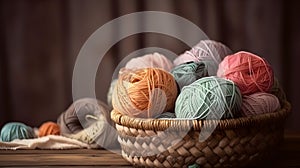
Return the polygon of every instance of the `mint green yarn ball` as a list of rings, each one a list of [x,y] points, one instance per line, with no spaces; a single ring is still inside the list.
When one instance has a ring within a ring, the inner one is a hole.
[[[185,86],[186,86],[203,77],[204,77],[208,76],[208,72],[205,63],[201,62],[188,62],[179,65],[172,69],[171,72],[175,79],[180,89],[180,90]]]
[[[195,163],[196,164],[190,165],[189,164],[188,168],[200,168],[200,166],[199,165]]]
[[[232,81],[217,77],[213,76],[211,77],[206,77],[202,78],[183,88],[176,101],[175,108],[175,113],[177,118],[202,119],[218,119],[233,118],[237,116],[241,108],[242,102],[242,97],[240,91],[236,85]]]
[[[18,122],[12,122],[5,124],[1,130],[1,136],[0,134],[1,141],[5,142],[9,142],[14,140],[15,139],[27,139],[34,138],[34,132],[32,128],[22,123]]]
[[[169,112],[166,112],[162,113],[156,117],[155,118],[161,119],[165,119],[176,118],[176,117],[175,113]]]

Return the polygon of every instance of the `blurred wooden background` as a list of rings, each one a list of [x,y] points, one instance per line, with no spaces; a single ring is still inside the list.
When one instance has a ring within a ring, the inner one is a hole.
[[[72,103],[72,74],[75,61],[80,49],[89,36],[96,30],[107,22],[120,16],[134,12],[148,10],[169,12],[184,17],[199,26],[211,39],[222,42],[234,51],[245,50],[253,52],[266,58],[272,65],[278,78],[282,84],[293,107],[287,127],[290,130],[300,131],[299,119],[300,121],[300,94],[299,67],[300,57],[299,59],[300,48],[298,40],[300,36],[300,6],[298,1],[272,0],[228,0],[224,1],[212,0],[187,0],[183,1],[175,0],[148,0],[144,1],[136,0],[123,1],[119,0],[44,0],[1,0],[0,23],[0,106],[0,126],[10,121],[20,121],[37,128],[42,122],[49,120],[56,121],[57,117]],[[179,54],[189,48],[177,39],[163,35],[148,33],[134,35],[124,39],[110,49],[102,61],[98,70],[96,81],[96,92],[99,99],[106,102],[106,95],[115,67],[125,56],[134,51],[146,47],[158,47],[167,49]]]

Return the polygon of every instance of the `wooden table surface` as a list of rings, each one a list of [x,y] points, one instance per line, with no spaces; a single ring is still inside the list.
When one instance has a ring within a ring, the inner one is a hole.
[[[132,166],[119,155],[110,151],[102,150],[77,149],[75,150],[18,150],[14,151],[10,150],[0,150],[0,167],[10,167],[12,168],[23,167],[77,167],[75,168],[84,167],[130,167]],[[259,167],[300,167],[300,134],[296,133],[285,133],[285,140],[279,151],[279,155],[271,160],[267,160],[264,165]]]

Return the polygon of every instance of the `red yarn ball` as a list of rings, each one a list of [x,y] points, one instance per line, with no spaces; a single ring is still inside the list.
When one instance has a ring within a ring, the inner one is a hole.
[[[39,128],[39,137],[41,137],[49,135],[60,135],[60,128],[56,123],[49,121],[50,122],[46,122],[42,124]]]
[[[273,71],[270,65],[267,61],[260,57],[254,54],[245,51],[241,51],[232,55],[226,56],[223,61],[219,64],[219,68],[217,74],[217,76],[226,78],[233,81],[239,88],[242,94],[248,95],[257,92],[268,92],[273,85],[274,79]]]

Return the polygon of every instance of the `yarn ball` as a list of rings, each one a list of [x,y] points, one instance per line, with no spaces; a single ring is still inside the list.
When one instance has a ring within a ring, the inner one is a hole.
[[[172,69],[171,72],[173,75],[180,89],[180,90],[184,87],[182,86],[186,86],[203,77],[209,76],[208,75],[207,68],[205,64],[202,62],[197,62],[199,63],[193,62],[188,62],[179,65]]]
[[[61,134],[64,136],[75,139],[90,144],[95,144],[103,147],[107,147],[114,146],[117,141],[117,137],[116,132],[112,129],[114,129],[112,121],[110,118],[110,111],[108,106],[102,102],[96,99],[90,98],[84,98],[77,100],[64,112],[59,116],[57,122],[60,127]]]
[[[127,63],[125,66],[126,69],[133,69],[150,68],[161,68],[169,72],[173,67],[173,63],[166,57],[163,55],[159,53],[155,52],[155,53],[142,56],[141,57],[133,58],[129,61]]]
[[[267,113],[274,112],[279,109],[280,109],[280,104],[278,99],[276,96],[269,93],[262,92],[258,92],[250,95],[247,95],[243,96],[242,113],[243,116],[249,116],[262,114]]]
[[[283,101],[287,100],[285,92],[282,87],[279,81],[275,76],[274,79],[274,83],[271,89],[270,88],[270,93],[276,96],[279,100],[282,105]]]
[[[111,83],[109,89],[109,90],[107,94],[107,103],[110,108],[112,108],[112,94],[114,90],[114,88],[118,80],[116,79],[114,79]]]
[[[214,76],[210,77],[206,77],[202,78],[183,88],[176,101],[175,108],[175,113],[177,118],[202,119],[219,119],[232,118],[237,116],[242,104],[242,98],[239,90],[237,86],[232,81],[217,77]]]
[[[177,57],[174,61],[175,66],[183,63],[192,61],[197,62],[204,62],[207,66],[207,68],[209,76],[215,76],[217,72],[219,63],[223,60],[224,57],[230,54],[232,54],[232,51],[225,45],[219,42],[218,42],[211,40],[202,40],[197,44],[190,50]]]
[[[243,51],[241,51],[229,56],[228,56],[220,63],[218,71],[217,76],[232,80],[239,88],[242,94],[248,95],[257,92],[268,92],[273,85],[274,78],[273,71],[270,65],[267,61],[260,57],[251,53]]]
[[[1,130],[1,136],[0,134],[1,141],[5,142],[9,142],[14,140],[15,139],[30,139],[35,137],[35,136],[34,132],[32,128],[22,123],[18,122],[11,122],[4,125]]]
[[[169,112],[166,112],[162,113],[156,117],[155,118],[161,119],[165,119],[176,118],[176,117],[175,113]]]
[[[196,162],[195,164],[187,166],[189,167],[187,168],[201,168],[200,165],[199,166]]]
[[[146,68],[142,69],[125,71],[119,76],[118,82],[113,93],[112,102],[114,109],[126,115],[133,117],[149,118],[153,118],[163,112],[169,111],[173,111],[174,106],[178,91],[176,82],[174,78],[170,73],[158,68]]]
[[[49,135],[60,135],[60,129],[58,124],[50,121],[43,123],[39,128],[39,132],[38,136],[41,137]]]

